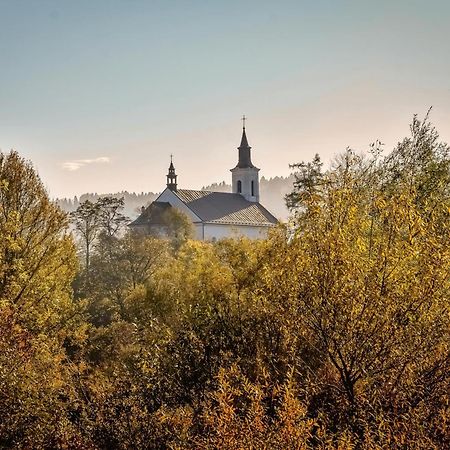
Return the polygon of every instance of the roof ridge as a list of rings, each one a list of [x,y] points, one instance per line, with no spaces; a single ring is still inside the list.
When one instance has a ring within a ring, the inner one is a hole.
[[[241,194],[236,193],[183,189],[173,192],[179,200],[203,222],[218,223],[251,224],[258,226],[272,225],[278,222],[276,218],[265,208],[258,202],[252,202],[244,198]]]

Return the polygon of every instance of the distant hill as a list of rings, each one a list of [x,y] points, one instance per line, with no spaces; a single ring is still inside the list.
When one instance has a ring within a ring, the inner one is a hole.
[[[131,219],[136,218],[139,214],[142,206],[147,206],[156,199],[159,194],[151,192],[145,193],[131,193],[126,191],[110,194],[84,193],[80,197],[56,199],[56,203],[66,212],[74,211],[83,201],[88,200],[95,202],[99,198],[105,196],[111,196],[117,198],[124,197],[125,207],[124,213]],[[288,216],[288,211],[285,205],[284,196],[291,191],[293,187],[294,175],[287,177],[276,177],[267,179],[263,176],[260,180],[260,201],[268,210],[278,218],[282,220],[286,220]],[[231,185],[227,184],[224,181],[203,187],[202,190],[206,190],[224,192],[231,192]]]
[[[76,210],[80,203],[84,202],[85,200],[89,200],[93,202],[97,201],[99,197],[109,196],[117,198],[123,197],[125,205],[124,214],[131,219],[136,218],[139,214],[142,206],[146,206],[156,199],[159,194],[151,192],[145,193],[132,193],[125,191],[115,193],[109,193],[105,194],[89,193],[82,194],[80,197],[56,199],[56,202],[64,211],[69,212]]]

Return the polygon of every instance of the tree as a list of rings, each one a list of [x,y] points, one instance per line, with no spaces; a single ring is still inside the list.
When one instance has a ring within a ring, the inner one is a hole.
[[[126,300],[133,295],[133,291],[144,287],[159,268],[167,263],[169,252],[169,245],[167,241],[149,236],[142,236],[136,233],[128,232],[122,237],[107,236],[102,234],[99,238],[99,243],[95,253],[92,257],[90,270],[91,286],[89,291],[90,305],[90,311],[93,318],[98,317],[94,322],[98,324],[98,320],[104,322],[108,315],[104,311],[105,305],[110,312],[117,311],[122,319],[128,318],[131,311],[136,317],[140,315],[132,305],[128,305]]]
[[[143,237],[130,232],[125,235],[121,242],[121,258],[124,266],[123,270],[126,275],[127,281],[127,285],[129,289],[134,289],[138,286],[144,284],[155,274],[156,270],[167,263],[168,251],[167,243],[151,236]]]
[[[449,306],[448,301],[450,265],[449,147],[438,142],[436,132],[427,122],[423,123],[414,118],[411,138],[406,139],[385,159],[376,155],[366,160],[348,150],[334,167],[321,176],[320,183],[308,190],[316,195],[298,195],[304,191],[295,192],[298,226],[295,239],[271,263],[267,279],[280,279],[279,271],[289,257],[292,283],[280,294],[281,306],[287,314],[298,318],[298,324],[292,330],[306,338],[323,356],[329,371],[327,381],[345,401],[353,430],[361,437],[364,422],[370,414],[404,414],[417,424],[437,420],[444,411],[448,386],[450,363],[449,343],[450,339]]]
[[[316,195],[320,191],[323,178],[322,167],[323,165],[318,154],[316,154],[311,162],[306,163],[304,162],[290,165],[291,168],[296,170],[295,175],[293,191],[285,196],[286,205],[291,211],[295,211],[311,197]]]
[[[84,200],[71,215],[72,221],[78,234],[81,238],[82,246],[82,251],[84,254],[84,269],[85,287],[89,288],[90,284],[90,268],[92,252],[99,238],[101,238],[101,247],[105,250],[111,250],[115,239],[121,232],[128,221],[127,217],[123,215],[122,211],[124,207],[124,200],[106,196],[107,197],[101,197],[94,203],[89,200]]]
[[[76,254],[68,228],[67,216],[50,200],[39,178],[31,164],[12,151],[8,154],[0,154],[0,394],[0,447],[52,447],[61,435],[65,435],[69,441],[73,431],[65,413],[66,404],[63,398],[77,400],[70,386],[70,370],[60,362],[65,358],[63,343],[66,338],[74,333],[74,323],[79,311],[71,300],[71,284],[76,268]]]
[[[23,311],[25,316],[32,316],[32,325],[54,322],[47,312],[49,302],[57,309],[63,309],[70,296],[70,282],[75,273],[76,263],[74,256],[74,247],[68,231],[67,215],[48,199],[47,193],[30,163],[25,161],[15,151],[5,155],[0,153],[0,234],[2,238],[0,242],[0,299],[7,302],[18,311]]]
[[[118,198],[106,196],[99,198],[96,204],[99,210],[99,225],[101,230],[106,236],[111,238],[121,232],[123,228],[129,221],[129,219],[122,212],[124,208],[124,197]]]
[[[175,208],[170,208],[163,213],[163,224],[167,231],[167,235],[171,241],[175,249],[179,249],[184,242],[193,237],[193,228],[191,223],[188,217],[184,213],[180,211]]]
[[[78,206],[78,208],[71,214],[72,220],[76,230],[80,236],[83,244],[83,250],[85,258],[85,270],[87,275],[87,279],[89,279],[89,271],[92,248],[97,238],[100,231],[100,211],[99,204],[86,200]]]

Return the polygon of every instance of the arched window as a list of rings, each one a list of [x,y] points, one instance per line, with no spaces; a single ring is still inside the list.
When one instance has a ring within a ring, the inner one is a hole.
[[[237,185],[237,191],[238,193],[242,193],[242,184],[240,180],[238,180]]]
[[[251,183],[251,196],[254,196],[254,180],[252,180]]]

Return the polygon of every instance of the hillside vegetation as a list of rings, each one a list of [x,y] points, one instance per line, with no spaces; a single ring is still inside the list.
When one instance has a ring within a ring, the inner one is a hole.
[[[213,243],[191,240],[188,222],[180,219],[166,240],[123,233],[123,200],[82,201],[70,217],[50,201],[31,164],[13,152],[0,157],[0,448],[141,449],[449,449],[450,303],[450,150],[428,121],[413,119],[410,135],[385,157],[376,143],[364,158],[349,150],[339,157],[331,169],[324,171],[319,157],[294,165],[294,185],[286,199],[290,210],[289,226],[277,227],[266,241],[224,240]],[[68,231],[69,220],[73,222],[74,237]]]

